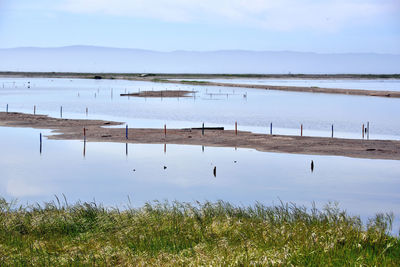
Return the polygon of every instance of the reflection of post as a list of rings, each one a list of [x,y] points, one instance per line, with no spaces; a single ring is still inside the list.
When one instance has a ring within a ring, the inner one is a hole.
[[[84,159],[86,155],[86,140],[84,140],[83,154]]]
[[[367,124],[367,140],[369,140],[370,126],[368,121]]]
[[[40,133],[40,154],[42,154],[42,133]]]
[[[62,118],[63,109],[61,105],[60,110],[60,117]]]
[[[332,123],[331,134],[332,139],[334,135],[334,127]]]
[[[128,156],[128,143],[126,143],[126,150],[125,153],[126,151],[126,156]]]
[[[88,107],[86,107],[86,116],[88,116]]]
[[[202,145],[202,152],[204,152],[204,145]]]
[[[272,121],[270,124],[270,134],[271,136],[273,131],[272,130]]]
[[[303,136],[303,124],[301,124],[301,136]]]
[[[34,115],[36,115],[36,105],[34,105]]]
[[[167,146],[165,142],[164,144],[164,154],[166,154],[167,148]]]
[[[8,113],[8,103],[6,106],[6,113]]]

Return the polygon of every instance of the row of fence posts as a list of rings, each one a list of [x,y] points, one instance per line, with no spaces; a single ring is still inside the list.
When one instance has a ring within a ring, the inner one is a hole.
[[[369,140],[369,136],[370,130],[369,122],[367,122],[367,126],[366,128],[364,124],[362,124],[362,138],[364,139],[366,135],[367,140]],[[331,128],[331,138],[335,137],[334,136],[334,126],[332,123]],[[238,133],[238,125],[236,120],[235,125],[235,135],[239,134]],[[64,117],[63,116],[63,108],[64,107],[60,106],[60,118]],[[271,121],[270,126],[270,135],[274,134],[273,133],[273,125]],[[303,136],[303,124],[301,124],[300,127],[300,136]],[[6,112],[8,115],[9,111],[9,106],[10,105],[6,104]],[[204,122],[202,125],[202,134],[204,137],[204,132],[205,128],[204,127]],[[33,114],[36,115],[36,105],[34,105],[33,110]],[[126,139],[128,139],[128,126],[126,126]],[[85,112],[86,116],[88,116],[88,107],[86,107]],[[164,134],[166,137],[166,123],[164,126]]]
[[[364,124],[362,124],[362,138],[364,139],[366,134],[366,136],[369,141],[369,136],[370,126],[369,122],[367,122],[367,126],[366,128]],[[129,138],[129,128],[127,124],[125,134],[126,140],[130,139]],[[238,135],[238,124],[236,120],[235,123],[235,135]],[[331,128],[331,138],[335,137],[334,136],[334,126],[332,123]],[[86,128],[84,127],[83,129],[84,143],[86,143]],[[42,153],[42,135],[40,132],[40,153]],[[168,125],[164,124],[164,137],[168,136],[167,135],[167,126]],[[204,136],[205,132],[205,125],[206,124],[202,123],[202,136]],[[274,134],[273,133],[273,124],[271,121],[270,126],[270,135]],[[303,124],[301,124],[300,127],[300,136],[303,136]],[[62,105],[60,108],[60,116],[62,119]],[[34,115],[36,114],[36,104],[33,111]],[[128,147],[126,142],[126,154],[128,154]],[[8,114],[8,103],[6,106],[6,111]],[[86,106],[86,116],[88,113],[88,109]],[[202,147],[203,151],[204,151],[204,146]],[[84,155],[85,153],[85,148],[84,150]]]
[[[368,141],[369,139],[369,122],[367,122],[367,128],[364,127],[364,124],[362,124],[362,137],[364,140],[365,136],[364,133],[366,133]],[[331,128],[331,138],[334,138],[334,126],[332,123]],[[239,123],[235,122],[235,135],[238,135],[238,124]],[[270,135],[274,134],[273,133],[273,124],[271,121],[270,126]],[[303,124],[301,124],[300,127],[300,136],[303,136]],[[204,122],[202,125],[202,134],[204,137]]]
[[[64,117],[63,116],[63,108],[64,107],[60,106],[60,118]],[[37,106],[35,104],[33,107],[33,115],[36,115]],[[9,113],[9,104],[6,104],[6,113]],[[85,112],[86,116],[88,116],[88,111],[89,111],[88,107],[86,107]]]
[[[367,139],[369,139],[369,122],[367,122],[367,128],[363,123],[362,128],[362,137],[364,138],[366,133]],[[84,144],[83,155],[85,158],[86,150],[86,132],[87,130],[85,126],[83,129],[83,138]],[[42,134],[41,132],[39,136],[40,140],[40,154],[42,154],[42,149],[43,143]],[[125,135],[127,141],[129,138],[129,128],[127,124],[125,130],[126,128]],[[236,121],[235,123],[235,135],[239,134],[238,133],[238,125]],[[164,125],[164,135],[166,138],[167,132],[167,127],[165,123]],[[204,122],[202,125],[202,135],[204,136],[205,131]],[[128,143],[126,143],[126,147],[125,151],[127,156],[128,156]],[[301,136],[303,136],[303,124],[301,124]],[[270,133],[272,136],[272,123],[270,123]],[[334,133],[333,129],[334,129],[332,124],[332,133],[331,137],[333,138]],[[164,153],[166,153],[166,142],[164,145]],[[202,147],[202,151],[204,152],[204,144]]]

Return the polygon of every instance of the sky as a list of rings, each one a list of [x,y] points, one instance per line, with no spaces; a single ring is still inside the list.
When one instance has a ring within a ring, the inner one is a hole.
[[[400,0],[111,0],[0,0],[0,48],[27,47],[54,47],[74,45],[89,45],[128,48],[135,48],[162,51],[189,50],[194,51],[227,50],[288,51],[327,53],[381,53],[400,54]]]

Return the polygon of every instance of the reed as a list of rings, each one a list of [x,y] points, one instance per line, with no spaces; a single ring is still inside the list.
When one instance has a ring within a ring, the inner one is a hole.
[[[158,202],[147,203],[142,208],[133,208],[130,204],[122,209],[105,207],[97,203],[82,203],[68,204],[65,198],[62,202],[57,198],[52,202],[27,206],[19,206],[15,201],[8,202],[4,199],[0,199],[0,262],[4,265],[115,265],[140,266],[149,265],[174,266],[185,266],[212,265],[216,266],[235,265],[250,266],[287,265],[344,266],[371,266],[375,265],[394,266],[400,265],[400,242],[398,237],[389,234],[393,218],[391,214],[379,214],[364,226],[359,217],[353,217],[340,210],[336,205],[330,204],[321,210],[283,203],[270,207],[257,203],[252,206],[236,206],[223,201],[202,203]]]

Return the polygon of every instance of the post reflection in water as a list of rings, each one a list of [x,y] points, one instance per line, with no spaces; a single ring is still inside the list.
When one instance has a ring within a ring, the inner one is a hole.
[[[83,156],[85,159],[86,153],[86,140],[84,140],[83,144],[84,142],[83,151]]]
[[[42,133],[40,133],[40,154],[42,154]]]

